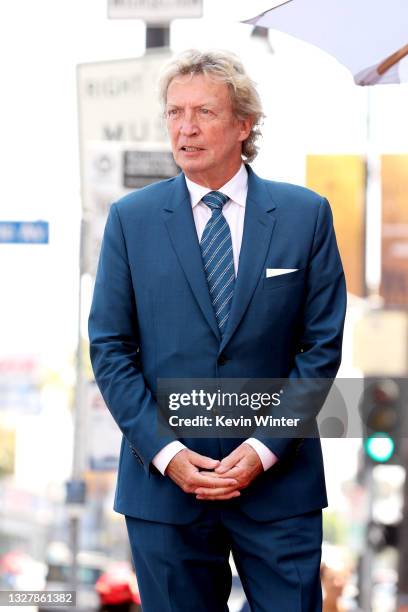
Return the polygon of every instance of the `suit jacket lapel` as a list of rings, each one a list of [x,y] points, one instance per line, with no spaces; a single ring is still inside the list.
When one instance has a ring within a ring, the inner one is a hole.
[[[248,306],[260,278],[264,273],[264,265],[276,219],[271,212],[276,207],[267,188],[266,183],[255,174],[249,166],[247,166],[248,176],[248,193],[246,205],[243,235],[239,261],[238,271],[230,313],[226,329],[220,347],[220,353],[229,341],[240,322]]]
[[[175,177],[174,188],[170,194],[169,200],[165,204],[164,209],[165,221],[172,244],[193,293],[208,323],[218,340],[220,340],[220,334],[209,292],[203,266],[201,253],[194,221],[190,199],[183,173]]]

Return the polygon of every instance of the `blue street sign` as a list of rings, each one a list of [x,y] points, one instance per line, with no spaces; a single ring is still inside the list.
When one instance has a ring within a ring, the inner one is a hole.
[[[0,221],[0,243],[7,244],[15,243],[24,244],[48,244],[49,240],[49,223],[45,221]]]

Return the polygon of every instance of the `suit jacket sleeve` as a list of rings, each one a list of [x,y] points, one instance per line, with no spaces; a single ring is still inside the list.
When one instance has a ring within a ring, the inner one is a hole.
[[[331,210],[328,202],[325,198],[321,198],[309,261],[307,281],[299,348],[294,360],[294,365],[288,376],[288,392],[283,394],[280,407],[271,411],[275,417],[299,418],[302,424],[309,424],[313,422],[322,406],[340,365],[343,330],[345,317],[347,296],[343,269],[336,241]],[[281,459],[293,446],[293,439],[287,429],[287,437],[269,437],[265,431],[258,427],[251,435],[259,439]]]
[[[112,415],[127,441],[142,462],[148,475],[151,461],[158,451],[176,438],[169,429],[168,437],[157,434],[157,407],[155,399],[146,384],[140,367],[139,338],[136,303],[124,237],[118,211],[114,203],[108,217],[102,243],[89,322],[90,354],[96,381],[104,399]]]

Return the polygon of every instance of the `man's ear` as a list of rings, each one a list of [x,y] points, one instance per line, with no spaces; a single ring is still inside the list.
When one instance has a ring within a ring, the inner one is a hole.
[[[239,141],[243,142],[247,139],[250,133],[253,126],[253,118],[251,117],[250,117],[240,120],[239,119],[240,126],[241,128],[239,137]]]

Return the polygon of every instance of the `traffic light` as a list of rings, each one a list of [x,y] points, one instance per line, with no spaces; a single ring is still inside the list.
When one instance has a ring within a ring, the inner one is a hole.
[[[374,463],[400,463],[400,441],[402,436],[404,407],[403,403],[404,379],[387,377],[372,377],[365,379],[363,399],[361,406],[361,415],[363,423],[364,447],[365,456]]]
[[[387,524],[376,521],[371,521],[367,526],[366,536],[368,542],[374,551],[379,552],[388,547],[398,548],[400,539],[401,522]]]

